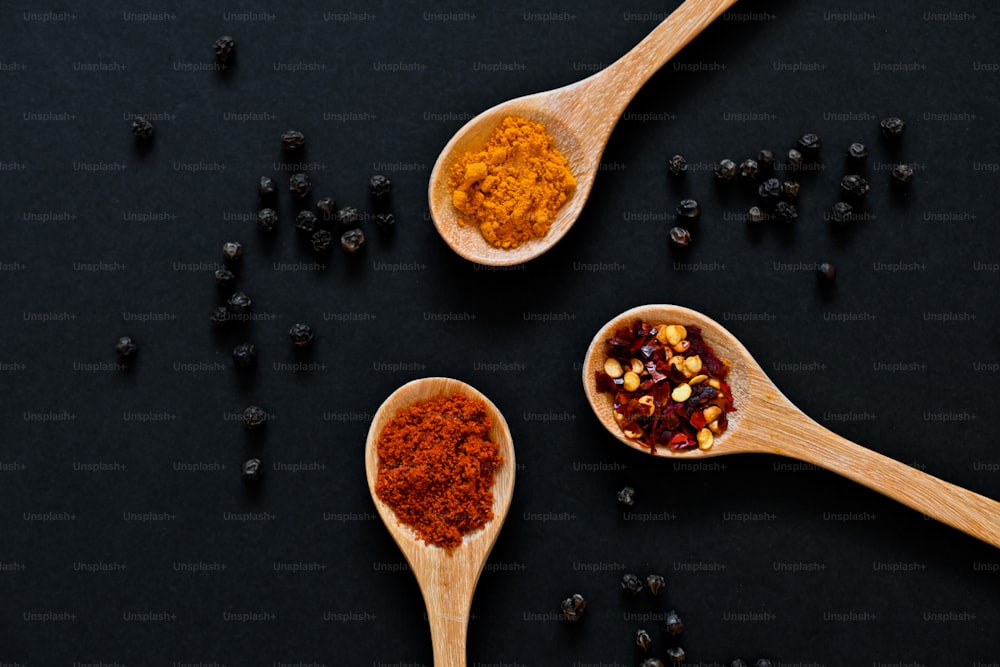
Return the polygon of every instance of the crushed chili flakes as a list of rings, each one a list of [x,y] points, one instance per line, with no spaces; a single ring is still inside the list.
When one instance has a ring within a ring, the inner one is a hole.
[[[485,403],[456,393],[449,396],[419,401],[397,413],[384,427],[377,441],[379,463],[375,489],[377,496],[391,508],[402,523],[411,527],[423,541],[450,550],[461,544],[464,534],[481,527],[492,518],[494,472],[502,463],[499,446],[488,438],[491,422]]]
[[[711,448],[715,437],[725,432],[728,425],[728,413],[735,411],[731,390],[726,380],[729,370],[728,362],[719,358],[704,341],[700,327],[675,324],[651,324],[642,322],[618,328],[605,344],[607,355],[603,369],[595,372],[597,390],[613,394],[615,419],[627,438],[638,441],[655,452],[657,447],[665,447],[676,452]]]

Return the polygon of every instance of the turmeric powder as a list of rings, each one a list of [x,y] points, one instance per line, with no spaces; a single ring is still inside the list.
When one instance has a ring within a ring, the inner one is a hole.
[[[557,211],[565,203],[576,184],[566,159],[554,145],[554,140],[543,125],[521,117],[506,117],[492,134],[482,150],[466,152],[451,166],[449,182],[453,205],[464,216],[459,218],[459,225],[478,224],[483,237],[493,246],[505,249],[516,248],[526,241],[543,237],[548,232]]]

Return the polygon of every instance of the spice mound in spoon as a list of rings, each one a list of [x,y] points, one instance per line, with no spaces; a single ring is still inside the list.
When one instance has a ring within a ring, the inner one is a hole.
[[[488,439],[491,423],[485,403],[457,394],[419,401],[400,411],[386,423],[377,440],[378,468],[375,491],[379,499],[391,508],[402,523],[411,527],[422,540],[450,551],[462,543],[463,535],[481,527],[493,518],[493,473],[503,463],[498,444]]]
[[[459,219],[460,226],[477,224],[484,238],[493,246],[504,249],[518,248],[524,242],[543,237],[548,231],[559,209],[568,199],[576,185],[566,157],[555,147],[555,141],[542,124],[518,116],[507,116],[490,136],[482,150],[466,152],[452,164],[449,174],[449,186],[452,191],[452,205],[464,216]]]
[[[642,444],[654,452],[659,445],[676,452],[711,449],[716,435],[724,434],[728,425],[728,413],[735,411],[731,389],[726,380],[729,370],[729,363],[719,358],[704,341],[699,327],[676,324],[652,324],[641,322],[631,326],[621,326],[605,342],[606,356],[602,369],[594,371],[597,390],[614,394],[614,417],[625,436]]]

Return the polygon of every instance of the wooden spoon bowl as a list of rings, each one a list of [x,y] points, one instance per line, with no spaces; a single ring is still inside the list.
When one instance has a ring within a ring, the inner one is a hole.
[[[466,643],[468,619],[475,587],[488,556],[497,538],[511,503],[516,468],[512,437],[506,421],[495,405],[475,388],[458,380],[432,376],[404,384],[387,398],[374,415],[366,440],[365,461],[368,486],[377,511],[411,567],[423,594],[431,630],[435,666],[464,666],[466,662]],[[450,552],[440,547],[424,543],[411,528],[400,523],[392,509],[376,496],[375,487],[378,471],[377,441],[386,423],[400,411],[422,400],[448,396],[457,393],[482,402],[492,423],[488,438],[498,444],[503,463],[494,473],[492,517],[482,528],[465,535],[462,543]]]
[[[605,342],[619,327],[638,323],[695,325],[701,327],[703,338],[717,356],[730,362],[731,368],[728,378],[736,410],[730,414],[728,430],[716,438],[712,449],[675,452],[659,446],[653,455],[666,458],[693,459],[738,453],[769,453],[804,461],[832,471],[1000,548],[1000,503],[942,480],[849,441],[815,422],[784,396],[738,339],[717,322],[699,312],[677,305],[645,305],[627,311],[608,322],[595,336],[588,348],[583,366],[583,385],[588,400],[599,420],[611,434],[629,447],[648,453],[650,448],[626,437],[614,419],[613,396],[597,390],[594,372],[602,370],[606,355]]]

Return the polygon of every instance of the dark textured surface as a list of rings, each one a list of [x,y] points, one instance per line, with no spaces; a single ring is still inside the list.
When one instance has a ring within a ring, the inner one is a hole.
[[[0,32],[0,248],[3,340],[0,365],[0,664],[430,665],[432,651],[418,588],[375,513],[363,478],[363,444],[371,414],[394,388],[415,377],[446,374],[472,383],[504,410],[513,431],[519,467],[512,510],[476,593],[467,649],[470,665],[636,665],[633,631],[646,626],[663,656],[662,614],[674,607],[684,616],[689,665],[769,655],[776,665],[983,665],[999,658],[1000,552],[838,477],[766,457],[730,457],[694,465],[650,460],[619,445],[598,426],[583,397],[578,368],[593,332],[616,313],[641,303],[672,302],[700,309],[733,330],[788,396],[815,419],[848,438],[991,497],[1000,498],[995,408],[998,371],[997,307],[997,10],[991,3],[905,3],[742,2],[647,83],[615,131],[584,217],[556,248],[526,267],[490,271],[466,263],[446,248],[427,217],[426,180],[437,153],[463,120],[504,99],[569,83],[621,56],[675,4],[639,2],[468,3],[355,3],[300,8],[250,3],[218,10],[145,6],[91,9],[7,3]],[[291,127],[305,132],[313,202],[326,195],[370,213],[366,181],[376,171],[392,177],[397,233],[388,239],[363,221],[369,243],[362,256],[314,257],[297,236],[279,133]],[[802,175],[798,223],[749,233],[741,217],[754,198],[746,187],[717,188],[707,170],[723,156],[738,161],[766,146],[782,153],[808,130],[822,136],[822,170]],[[207,320],[219,298],[211,273],[230,238],[245,244],[237,285],[254,299],[255,322],[219,336]],[[869,144],[867,220],[835,235],[823,217],[836,199],[847,144]],[[677,200],[695,197],[704,210],[686,255],[677,255],[666,241]],[[253,229],[258,177],[278,179],[280,225],[272,242]],[[623,571],[666,576],[665,598],[626,598],[617,584]],[[222,33],[237,39],[236,65],[226,71],[190,71],[212,64],[211,44]],[[242,377],[231,368],[230,349],[244,338],[258,346],[258,369]],[[249,495],[239,480],[240,463],[253,455],[268,465],[260,494]],[[560,600],[575,591],[590,599],[586,617],[575,626],[557,620]],[[250,437],[238,419],[248,404],[262,404],[274,417],[260,437]],[[286,331],[297,320],[311,324],[318,335],[311,354],[295,354]],[[151,114],[157,132],[149,150],[138,150],[129,128],[134,113]],[[910,196],[890,192],[888,171],[897,159],[915,165]],[[906,136],[896,149],[879,138],[878,120],[890,114],[907,119]],[[126,332],[141,346],[132,370],[115,370],[114,344]],[[839,266],[835,288],[819,290],[812,268],[824,260]],[[684,181],[668,181],[665,159],[678,151],[692,164]],[[636,506],[623,514],[614,493],[626,483],[637,488]]]

